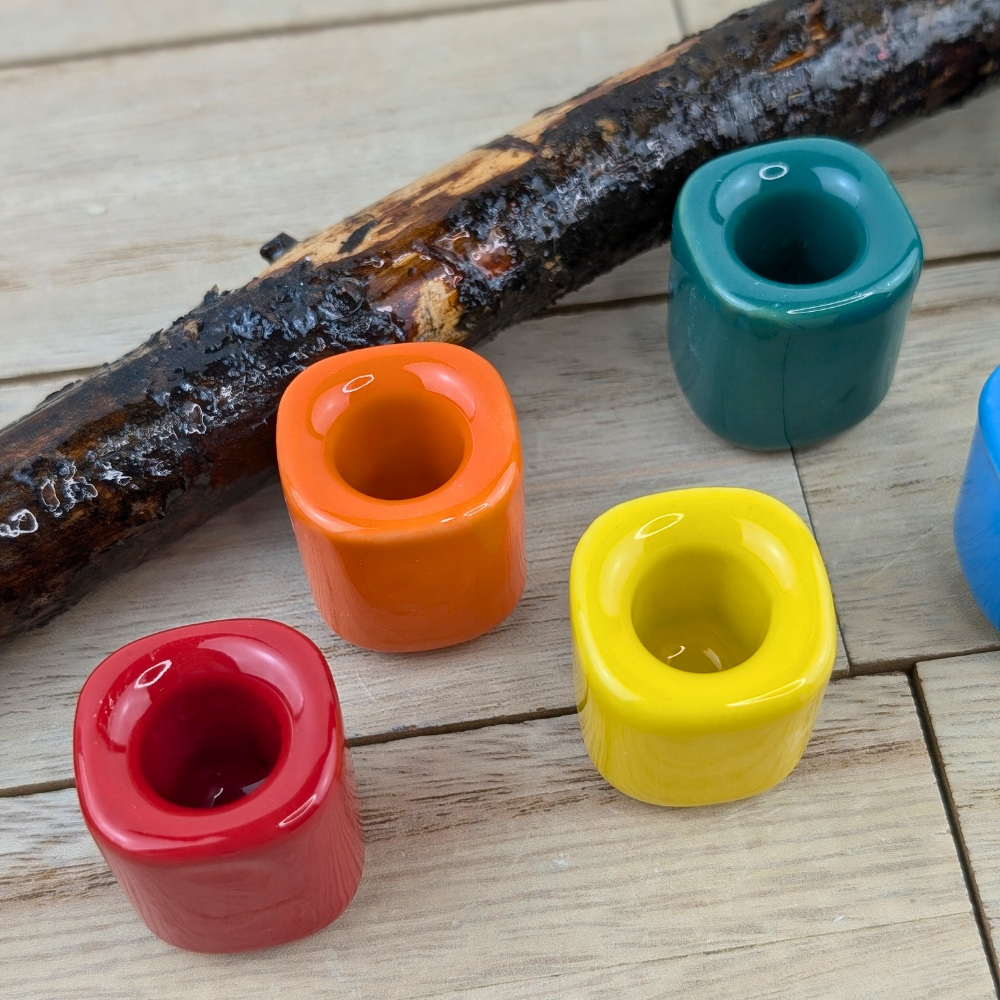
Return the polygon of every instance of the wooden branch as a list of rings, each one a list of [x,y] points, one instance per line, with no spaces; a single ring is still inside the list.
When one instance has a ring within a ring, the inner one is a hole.
[[[429,338],[474,345],[667,237],[674,200],[688,173],[718,153],[774,138],[811,133],[866,140],[898,122],[960,100],[1000,73],[1000,0],[817,0],[808,4],[776,0],[687,39],[646,64],[613,78],[301,244],[277,237],[265,247],[274,263],[259,277],[233,293],[210,292],[198,307],[119,360],[61,392],[0,433],[0,637],[45,622],[105,577],[140,562],[154,550],[269,479],[274,466],[273,419],[282,390],[296,373],[323,356],[368,345]]]

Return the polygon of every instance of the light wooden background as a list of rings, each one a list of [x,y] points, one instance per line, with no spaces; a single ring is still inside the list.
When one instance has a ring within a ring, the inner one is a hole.
[[[520,416],[527,470],[529,581],[522,605],[496,632],[456,649],[405,657],[358,651],[332,637],[313,610],[279,494],[271,487],[92,596],[46,628],[0,647],[0,994],[4,997],[574,997],[994,997],[1000,927],[1000,639],[968,597],[952,549],[950,519],[983,381],[1000,360],[1000,93],[882,139],[870,148],[895,178],[923,233],[927,258],[892,391],[872,418],[834,441],[790,454],[757,455],[726,446],[699,425],[677,391],[664,344],[666,255],[663,249],[627,265],[483,349],[508,382]],[[119,354],[194,304],[209,285],[239,285],[262,268],[255,250],[281,229],[301,238],[741,5],[724,0],[145,0],[0,0],[0,423],[15,419],[49,392]],[[368,842],[366,872],[357,899],[335,926],[291,946],[234,958],[181,953],[152,938],[124,900],[82,826],[71,781],[70,721],[80,683],[103,656],[132,637],[185,622],[234,615],[274,616],[307,632],[329,656],[353,742]],[[613,503],[651,491],[698,484],[748,485],[772,493],[811,519],[833,582],[844,647],[815,734],[801,766],[776,790],[744,803],[689,811],[654,809],[619,796],[590,767],[573,714],[565,584],[573,545],[590,520]]]

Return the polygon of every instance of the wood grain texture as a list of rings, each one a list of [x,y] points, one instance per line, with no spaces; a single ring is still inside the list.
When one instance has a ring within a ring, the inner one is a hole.
[[[942,764],[947,785],[956,810],[960,831],[971,867],[995,954],[1000,950],[1000,653],[993,652],[921,663],[917,667],[917,674]]]
[[[517,126],[537,111],[661,51],[680,35],[671,5],[655,0],[571,0],[467,14],[0,72],[0,173],[6,180],[1,204],[2,377],[89,366],[109,361],[188,309],[214,282],[225,289],[243,284],[261,270],[258,248],[282,229],[300,238]]]
[[[952,514],[974,427],[979,390],[1000,359],[996,335],[997,291],[1000,263],[991,261],[927,269],[918,286],[893,385],[881,406],[862,424],[826,443],[795,453],[818,540],[828,567],[849,656],[855,668],[870,669],[1000,645],[1000,636],[979,612],[958,566],[952,535]]]
[[[746,996],[776,996],[791,981],[806,983],[794,995],[816,996],[835,971],[871,963],[864,978],[842,977],[833,996],[901,996],[919,968],[934,982],[954,969],[948,997],[988,997],[993,990],[906,678],[898,675],[836,682],[830,689],[813,739],[799,768],[779,788],[752,800],[706,809],[664,810],[627,799],[602,782],[585,755],[574,717],[401,741],[354,751],[367,837],[366,873],[358,896],[341,921],[316,936],[283,948],[242,956],[193,955],[169,948],[149,936],[113,883],[82,828],[72,790],[0,802],[0,890],[5,916],[0,932],[6,998],[97,995],[245,997],[265,983],[282,994],[395,998],[480,992],[567,997],[618,983],[638,983],[644,995],[672,995],[687,982],[698,986],[697,996],[731,996],[734,982]],[[912,995],[931,995],[926,984]]]
[[[110,360],[190,306],[211,282],[233,288],[259,271],[258,247],[282,228],[301,238],[323,219],[344,215],[516,124],[537,110],[663,48],[681,34],[670,5],[649,0],[571,0],[515,9],[219,45],[0,73],[0,168],[6,181],[0,220],[6,238],[0,256],[4,376],[77,368]],[[877,143],[873,149],[892,172],[923,233],[928,258],[1000,248],[1000,145],[994,138],[1000,95],[989,95]],[[665,292],[665,251],[660,249],[584,289],[577,302]]]
[[[1000,93],[994,91],[934,118],[904,128],[872,142],[867,148],[889,172],[917,223],[929,260],[1000,251]]]
[[[278,488],[272,487],[176,543],[172,549],[109,585],[45,628],[0,648],[0,790],[70,777],[70,722],[77,692],[87,674],[113,649],[145,633],[195,620],[248,615],[278,618],[308,633],[328,656],[343,702],[347,730],[353,736],[569,707],[573,702],[566,588],[572,550],[589,521],[617,502],[651,492],[692,485],[743,485],[773,494],[807,516],[790,453],[756,454],[727,445],[706,430],[691,413],[674,379],[667,356],[665,304],[548,317],[513,328],[483,350],[507,382],[517,408],[525,460],[529,575],[524,598],[510,620],[473,643],[431,653],[397,656],[355,649],[331,634],[314,609]],[[842,651],[837,671],[847,669]]]
[[[984,976],[982,953],[972,915],[921,920],[882,928],[782,941],[767,945],[693,955],[584,972],[515,980],[508,983],[434,995],[441,1000],[506,1000],[513,995],[549,1000],[585,997],[595,1000],[663,1000],[665,994],[709,1000],[730,1000],[738,990],[740,997],[806,1000],[937,1000],[941,997],[991,998],[996,995]]]
[[[123,50],[203,42],[212,39],[249,36],[269,32],[297,31],[490,7],[518,6],[534,0],[277,0],[215,0],[210,4],[192,0],[153,0],[138,5],[124,0],[90,0],[85,4],[69,0],[1,0],[0,5],[0,67],[94,55]]]

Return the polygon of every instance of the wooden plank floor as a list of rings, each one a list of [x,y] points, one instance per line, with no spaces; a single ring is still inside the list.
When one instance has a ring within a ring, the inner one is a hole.
[[[213,283],[225,288],[244,283],[262,269],[257,248],[281,230],[302,238],[366,205],[604,77],[654,55],[681,35],[672,7],[659,0],[556,0],[522,6],[177,48],[12,70],[0,74],[0,174],[13,189],[2,198],[0,221],[8,246],[17,247],[17,267],[7,258],[0,269],[8,329],[26,331],[2,359],[7,377],[99,365],[135,345],[137,336],[188,310]]]
[[[814,449],[760,456],[725,445],[697,423],[675,385],[664,344],[666,251],[652,251],[483,348],[512,388],[525,442],[529,579],[524,601],[491,635],[456,649],[402,658],[353,649],[332,636],[314,612],[276,486],[227,512],[41,630],[0,646],[0,956],[4,997],[247,997],[266,987],[280,995],[375,997],[621,996],[995,997],[997,880],[996,656],[942,657],[1000,646],[964,589],[950,543],[950,516],[983,380],[1000,359],[994,332],[1000,241],[1000,98],[996,93],[880,140],[870,148],[892,174],[921,228],[928,257],[893,388],[883,406],[859,428]],[[303,236],[740,6],[725,0],[311,0],[231,3],[0,0],[0,424],[15,418],[66,381],[119,354],[192,305],[209,284],[237,285],[261,268],[256,247],[281,229]],[[104,654],[140,634],[189,621],[237,614],[276,617],[304,630],[324,648],[339,686],[361,786],[369,856],[360,894],[340,922],[304,942],[250,956],[212,957],[183,954],[154,940],[125,902],[82,827],[73,792],[68,730],[79,685]],[[698,484],[747,485],[770,492],[810,518],[831,573],[845,647],[804,762],[782,786],[752,801],[692,811],[659,810],[618,796],[590,767],[574,719],[565,584],[574,543],[591,519],[612,504],[649,491]]]
[[[0,67],[32,65],[70,59],[93,58],[111,54],[136,52],[159,47],[172,47],[277,34],[309,32],[328,28],[388,22],[436,14],[518,6],[543,0],[417,0],[295,0],[279,4],[269,0],[216,0],[210,4],[195,0],[150,0],[138,5],[117,0],[91,0],[85,5],[68,0],[4,0],[0,10],[4,30],[0,34]]]
[[[951,800],[960,829],[972,875],[973,889],[984,916],[994,960],[1000,944],[1000,825],[997,821],[1000,798],[1000,653],[992,652],[918,664],[916,676],[947,780],[946,793]]]
[[[952,515],[975,421],[979,390],[1000,359],[995,328],[999,261],[987,260],[927,268],[919,284],[893,386],[881,407],[861,425],[826,443],[796,453],[796,459],[835,592],[848,651],[856,670],[908,665],[919,659],[1000,646],[1000,637],[979,612],[962,579],[952,539]]]
[[[170,551],[113,582],[43,630],[8,642],[0,651],[0,788],[18,789],[70,779],[70,730],[75,699],[83,680],[101,658],[134,636],[194,620],[248,614],[279,618],[307,632],[328,655],[343,700],[346,726],[353,737],[369,737],[390,731],[567,710],[573,703],[566,583],[574,545],[590,521],[613,504],[665,488],[723,483],[763,489],[807,515],[791,454],[754,454],[726,445],[693,419],[671,373],[664,332],[665,306],[636,304],[614,310],[552,315],[505,332],[483,350],[504,376],[518,411],[525,457],[529,578],[524,598],[510,619],[487,636],[457,648],[403,657],[357,649],[333,636],[317,614],[307,588],[279,489],[273,487],[178,542]]]
[[[769,794],[745,802],[697,810],[665,810],[627,799],[605,784],[589,763],[572,716],[405,740],[354,751],[366,822],[366,873],[355,902],[335,926],[293,945],[245,957],[191,955],[151,939],[113,884],[82,825],[72,790],[0,801],[0,893],[7,916],[0,927],[6,997],[102,997],[126,981],[139,996],[245,997],[261,982],[279,983],[288,995],[398,998],[479,994],[579,996],[583,985],[612,995],[625,985],[648,997],[672,996],[682,983],[695,996],[730,997],[735,983],[753,996],[775,995],[784,981],[811,984],[795,996],[862,996],[843,982],[842,954],[865,959],[873,996],[990,997],[993,987],[908,683],[897,674],[834,683],[806,757],[790,779]]]

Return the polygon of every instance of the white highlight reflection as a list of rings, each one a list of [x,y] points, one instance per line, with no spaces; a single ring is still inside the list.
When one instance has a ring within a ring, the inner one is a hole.
[[[636,531],[634,536],[637,540],[641,540],[674,526],[682,520],[684,516],[682,513],[671,513],[656,517],[642,526]]]
[[[774,163],[760,168],[758,175],[761,180],[768,181],[779,180],[788,174],[789,169],[787,165],[783,163]]]
[[[345,384],[342,388],[343,393],[352,393],[370,384],[374,381],[375,376],[372,374],[367,374],[356,377]]]
[[[172,665],[172,661],[169,658],[154,665],[142,672],[134,683],[134,687],[138,689],[147,688],[158,682]]]
[[[318,794],[314,793],[300,806],[278,823],[278,827],[281,828],[291,825],[304,816],[315,806],[318,798]]]

